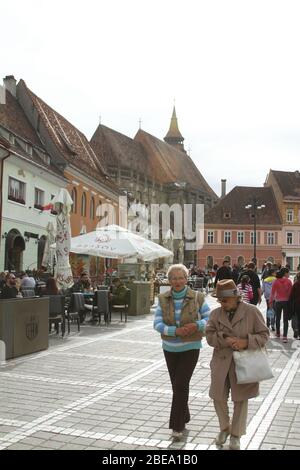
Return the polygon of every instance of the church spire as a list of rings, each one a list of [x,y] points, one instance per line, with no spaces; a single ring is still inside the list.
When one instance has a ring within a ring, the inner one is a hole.
[[[178,127],[178,123],[176,113],[175,106],[174,104],[173,111],[169,130],[164,139],[167,143],[176,147],[183,151],[186,151],[184,150],[184,146],[183,144],[184,138],[181,134]]]

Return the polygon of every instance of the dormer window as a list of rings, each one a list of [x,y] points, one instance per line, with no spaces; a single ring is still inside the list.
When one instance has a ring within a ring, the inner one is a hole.
[[[224,219],[230,219],[231,217],[231,212],[229,211],[225,211],[223,214]]]
[[[25,146],[26,152],[27,153],[30,155],[32,155],[32,146],[30,144],[26,143],[26,148]]]
[[[289,222],[293,222],[294,220],[294,210],[292,209],[287,209],[286,212],[286,221]]]

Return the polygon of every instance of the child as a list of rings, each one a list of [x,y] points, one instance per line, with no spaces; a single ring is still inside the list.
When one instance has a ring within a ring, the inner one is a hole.
[[[247,275],[243,275],[241,279],[241,281],[237,286],[238,291],[239,291],[242,296],[242,300],[247,303],[251,303],[251,301],[253,298],[253,290],[251,285],[250,284],[250,277]]]

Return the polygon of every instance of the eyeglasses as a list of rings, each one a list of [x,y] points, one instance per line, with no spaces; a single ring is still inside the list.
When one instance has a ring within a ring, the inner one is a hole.
[[[172,276],[171,281],[179,281],[186,280],[186,278],[185,277],[181,277],[175,278],[177,277],[173,278]]]

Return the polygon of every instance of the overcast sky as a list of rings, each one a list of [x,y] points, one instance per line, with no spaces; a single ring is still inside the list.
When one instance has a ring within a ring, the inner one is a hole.
[[[270,168],[291,171],[299,169],[300,139],[300,2],[296,0],[53,0],[15,0],[0,6],[0,69],[3,76],[13,74],[18,81],[22,77],[31,89],[90,138],[98,125],[100,114],[102,123],[131,137],[138,131],[140,116],[144,130],[160,138],[164,137],[168,129],[175,97],[180,131],[185,138],[185,146],[201,172],[216,193],[220,195],[220,179],[226,177],[228,190],[237,185],[262,185]]]

